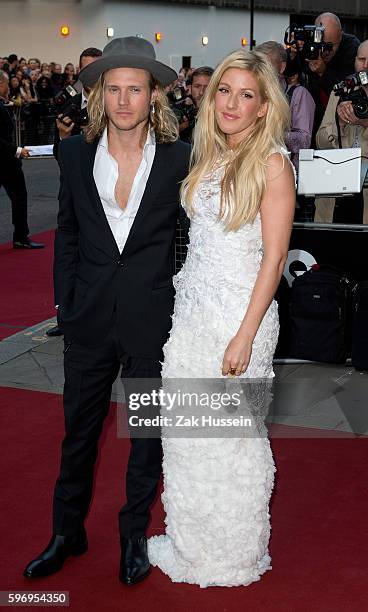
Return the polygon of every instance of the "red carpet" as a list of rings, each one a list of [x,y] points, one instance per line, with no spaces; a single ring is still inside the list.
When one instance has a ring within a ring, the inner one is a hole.
[[[105,428],[97,474],[94,501],[87,523],[90,547],[87,554],[67,561],[61,573],[45,579],[31,582],[22,577],[23,566],[48,542],[50,531],[51,497],[59,459],[59,445],[63,429],[61,397],[49,394],[1,388],[2,429],[0,435],[2,454],[2,505],[1,590],[68,590],[70,594],[70,609],[74,611],[105,610],[143,611],[196,612],[242,611],[257,612],[361,612],[366,609],[366,587],[368,532],[367,439],[273,439],[272,443],[277,467],[277,485],[271,509],[273,530],[271,548],[274,569],[250,587],[201,589],[192,585],[174,584],[155,567],[148,580],[129,589],[119,583],[117,577],[119,554],[117,513],[123,497],[123,475],[130,443],[117,438],[115,414],[112,408]],[[159,498],[154,507],[151,531],[157,533],[163,529],[163,513]]]
[[[54,229],[44,233],[31,236],[34,241],[45,243],[45,248],[30,251],[21,249],[14,250],[11,243],[0,245],[0,277],[2,286],[0,296],[0,339],[4,338],[20,331],[24,328],[34,325],[54,315],[52,272],[54,233]]]

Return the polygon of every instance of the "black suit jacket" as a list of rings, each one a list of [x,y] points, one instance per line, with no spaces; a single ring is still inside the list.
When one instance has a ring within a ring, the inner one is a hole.
[[[67,338],[88,346],[97,345],[104,339],[116,317],[121,345],[127,354],[138,357],[161,358],[163,346],[170,330],[174,296],[172,278],[174,271],[174,241],[180,205],[179,194],[180,184],[188,172],[190,147],[180,141],[168,144],[157,144],[152,168],[142,200],[123,251],[119,252],[106,218],[93,177],[93,168],[97,144],[87,144],[82,136],[75,136],[61,141],[59,151],[59,161],[61,170],[60,205],[56,235],[54,269],[55,303],[59,304],[58,322]]]
[[[359,39],[354,35],[343,33],[341,42],[335,55],[330,62],[327,63],[326,71],[319,80],[319,85],[325,92],[329,96],[335,84],[355,72],[355,60],[360,43]]]
[[[20,165],[19,159],[17,161],[16,154],[17,148],[13,141],[14,131],[14,127],[13,122],[8,110],[0,100],[0,154],[1,158],[0,169],[0,173],[13,165]]]

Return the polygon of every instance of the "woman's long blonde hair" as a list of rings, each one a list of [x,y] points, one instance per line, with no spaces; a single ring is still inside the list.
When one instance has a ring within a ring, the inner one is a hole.
[[[150,111],[149,118],[149,124],[155,131],[157,142],[164,143],[175,142],[178,138],[178,121],[168,102],[167,97],[162,86],[149,75],[150,79],[149,82],[150,90],[157,89],[157,96],[154,105],[154,113]],[[91,143],[97,138],[101,136],[105,128],[108,124],[108,118],[105,111],[104,100],[104,74],[102,74],[93,88],[90,93],[87,106],[89,122],[84,131],[85,138],[87,143]]]
[[[191,216],[193,212],[193,198],[196,188],[201,180],[212,172],[221,159],[229,159],[222,182],[220,218],[224,220],[227,230],[237,230],[244,224],[253,222],[260,208],[260,204],[266,187],[267,158],[274,151],[284,147],[284,134],[290,122],[290,113],[289,106],[280,86],[278,78],[270,62],[264,54],[256,51],[247,51],[239,50],[226,57],[216,69],[206,90],[198,115],[194,136],[191,160],[191,171],[182,184],[182,195]],[[268,108],[265,115],[257,119],[254,129],[236,148],[230,159],[226,136],[219,128],[215,116],[215,96],[225,71],[232,68],[247,70],[253,73],[257,78],[262,102],[268,102]]]

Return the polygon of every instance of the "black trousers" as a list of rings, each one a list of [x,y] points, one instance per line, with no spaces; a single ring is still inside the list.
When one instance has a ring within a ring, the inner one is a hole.
[[[64,393],[65,435],[62,446],[60,473],[55,486],[53,506],[53,533],[70,536],[82,528],[89,508],[93,488],[94,468],[98,452],[98,443],[102,430],[104,419],[108,413],[112,387],[122,365],[122,378],[159,379],[161,367],[159,360],[128,357],[119,345],[114,328],[101,346],[90,348],[65,340],[64,357],[65,384]],[[150,518],[150,507],[156,494],[162,468],[162,447],[160,438],[131,438],[131,447],[126,476],[126,503],[119,512],[119,528],[121,537],[137,537],[144,534]]]
[[[11,202],[12,210],[12,221],[14,228],[13,240],[18,241],[24,241],[27,237],[29,233],[29,230],[27,222],[27,192],[24,175],[20,160],[14,160],[14,163],[7,167],[0,169],[0,187],[3,186]]]

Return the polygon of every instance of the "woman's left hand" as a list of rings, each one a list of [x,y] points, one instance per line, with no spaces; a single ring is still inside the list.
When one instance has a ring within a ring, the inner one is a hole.
[[[232,338],[225,351],[222,366],[222,375],[234,375],[238,376],[246,371],[251,357],[252,349],[252,340],[246,340],[237,335]]]

